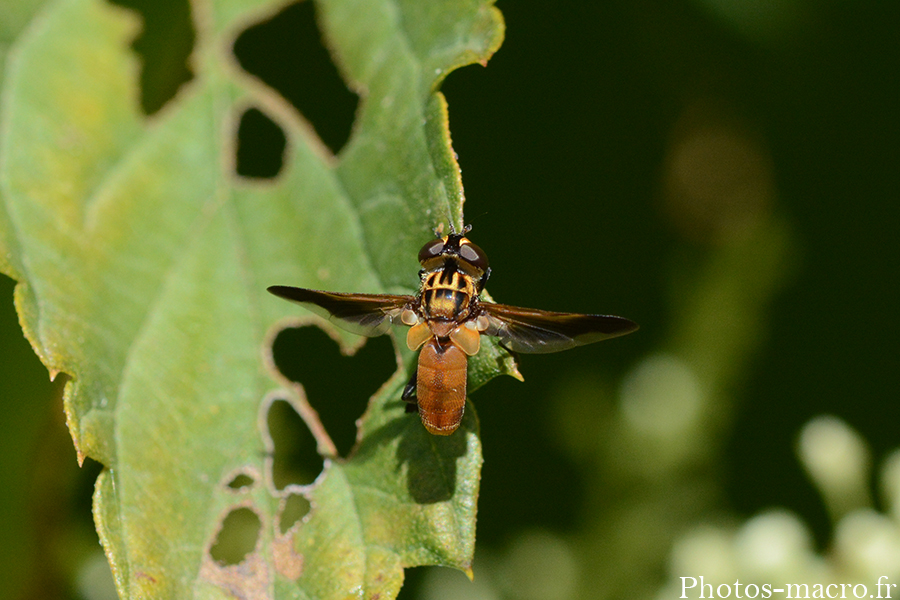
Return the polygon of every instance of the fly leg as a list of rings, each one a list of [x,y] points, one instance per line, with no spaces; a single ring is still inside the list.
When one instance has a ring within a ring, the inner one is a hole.
[[[405,387],[400,398],[406,403],[405,412],[408,413],[418,412],[418,406],[416,393],[417,391],[417,372],[414,370],[412,375]]]

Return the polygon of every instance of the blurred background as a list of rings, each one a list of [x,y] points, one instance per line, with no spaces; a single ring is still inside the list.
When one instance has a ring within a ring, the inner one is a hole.
[[[452,569],[411,568],[401,598],[549,599],[678,597],[683,575],[719,581],[855,581],[886,574],[900,584],[900,546],[894,502],[900,499],[900,397],[900,316],[896,313],[900,264],[900,3],[883,0],[606,0],[598,2],[498,1],[507,23],[506,41],[486,67],[466,66],[444,80],[453,142],[462,169],[470,236],[492,260],[491,295],[500,302],[552,310],[617,314],[641,323],[635,335],[561,354],[521,358],[525,384],[503,377],[471,396],[481,421],[484,456],[474,583]],[[12,304],[13,281],[0,275],[0,384],[2,491],[0,495],[0,598],[105,598],[111,593],[89,513],[96,464],[78,469],[63,418],[60,392],[22,337]],[[292,101],[336,153],[347,142],[358,98],[343,85],[318,36],[312,2],[306,0],[242,34],[234,47],[239,63]],[[319,330],[305,329],[279,335],[275,353],[286,374],[302,382],[342,451],[348,450],[367,399],[394,369],[388,339],[373,340],[354,358],[344,358]],[[143,108],[152,115],[192,76],[185,59],[194,43],[187,0],[118,0],[144,14],[146,28],[134,47],[143,56]],[[241,124],[238,169],[244,176],[266,178],[278,173],[284,136],[261,112],[249,110]],[[313,446],[289,411],[275,411],[283,470],[300,482],[317,473]],[[336,386],[360,391],[357,403],[330,407],[326,398]]]

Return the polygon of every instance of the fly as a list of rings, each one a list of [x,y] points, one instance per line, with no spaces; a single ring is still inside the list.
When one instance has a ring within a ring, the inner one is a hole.
[[[634,322],[618,316],[553,312],[482,301],[480,296],[491,272],[485,252],[466,237],[469,227],[461,233],[454,232],[425,244],[419,252],[420,288],[417,295],[364,294],[331,292],[284,286],[270,286],[268,292],[297,303],[349,332],[370,337],[386,334],[394,323],[408,326],[407,345],[413,351],[419,350],[417,368],[401,395],[413,410],[417,408],[425,429],[436,435],[450,435],[458,428],[463,416],[466,398],[467,360],[479,352],[481,335],[497,337],[501,345],[512,352],[529,353],[551,353],[627,334],[639,328]]]

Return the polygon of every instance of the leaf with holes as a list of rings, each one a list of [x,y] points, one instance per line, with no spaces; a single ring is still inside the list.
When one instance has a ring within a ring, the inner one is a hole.
[[[402,584],[404,566],[439,564],[470,568],[481,456],[475,416],[470,412],[459,433],[443,440],[428,435],[397,399],[406,375],[401,369],[371,401],[350,459],[329,459],[315,485],[278,490],[272,485],[264,408],[275,398],[286,398],[306,417],[325,453],[330,444],[298,388],[281,379],[264,352],[276,329],[299,310],[265,293],[267,285],[284,284],[358,292],[411,291],[416,281],[416,251],[440,221],[462,226],[462,188],[449,140],[443,97],[436,91],[444,75],[463,64],[487,60],[500,44],[503,22],[489,0],[383,1],[322,0],[315,5],[324,37],[349,87],[363,94],[352,136],[338,157],[331,156],[299,114],[274,92],[240,70],[229,49],[239,31],[276,13],[283,0],[198,0],[191,5],[195,21],[194,78],[152,119],[140,113],[137,59],[129,46],[140,26],[134,15],[103,0],[51,1],[13,43],[0,101],[0,257],[4,271],[17,278],[16,303],[27,337],[51,372],[72,374],[64,396],[68,423],[79,457],[91,456],[106,466],[96,485],[94,515],[122,597],[394,597]],[[235,175],[235,135],[242,114],[253,107],[274,121],[286,135],[285,164],[276,178],[251,182]],[[227,515],[249,515],[250,550],[231,565],[210,557],[213,546],[218,554]],[[308,498],[311,512],[284,533],[279,525],[290,495]],[[503,371],[487,363],[479,380]],[[337,333],[346,349],[357,342],[349,334]]]

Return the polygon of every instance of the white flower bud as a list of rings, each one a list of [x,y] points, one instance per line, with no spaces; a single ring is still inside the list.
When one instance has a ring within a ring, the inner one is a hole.
[[[865,441],[851,428],[842,421],[832,416],[822,416],[814,419],[805,426],[801,432],[798,448],[798,453],[802,463],[810,476],[821,492],[835,519],[851,510],[870,504],[868,489],[870,462],[869,450]]]

